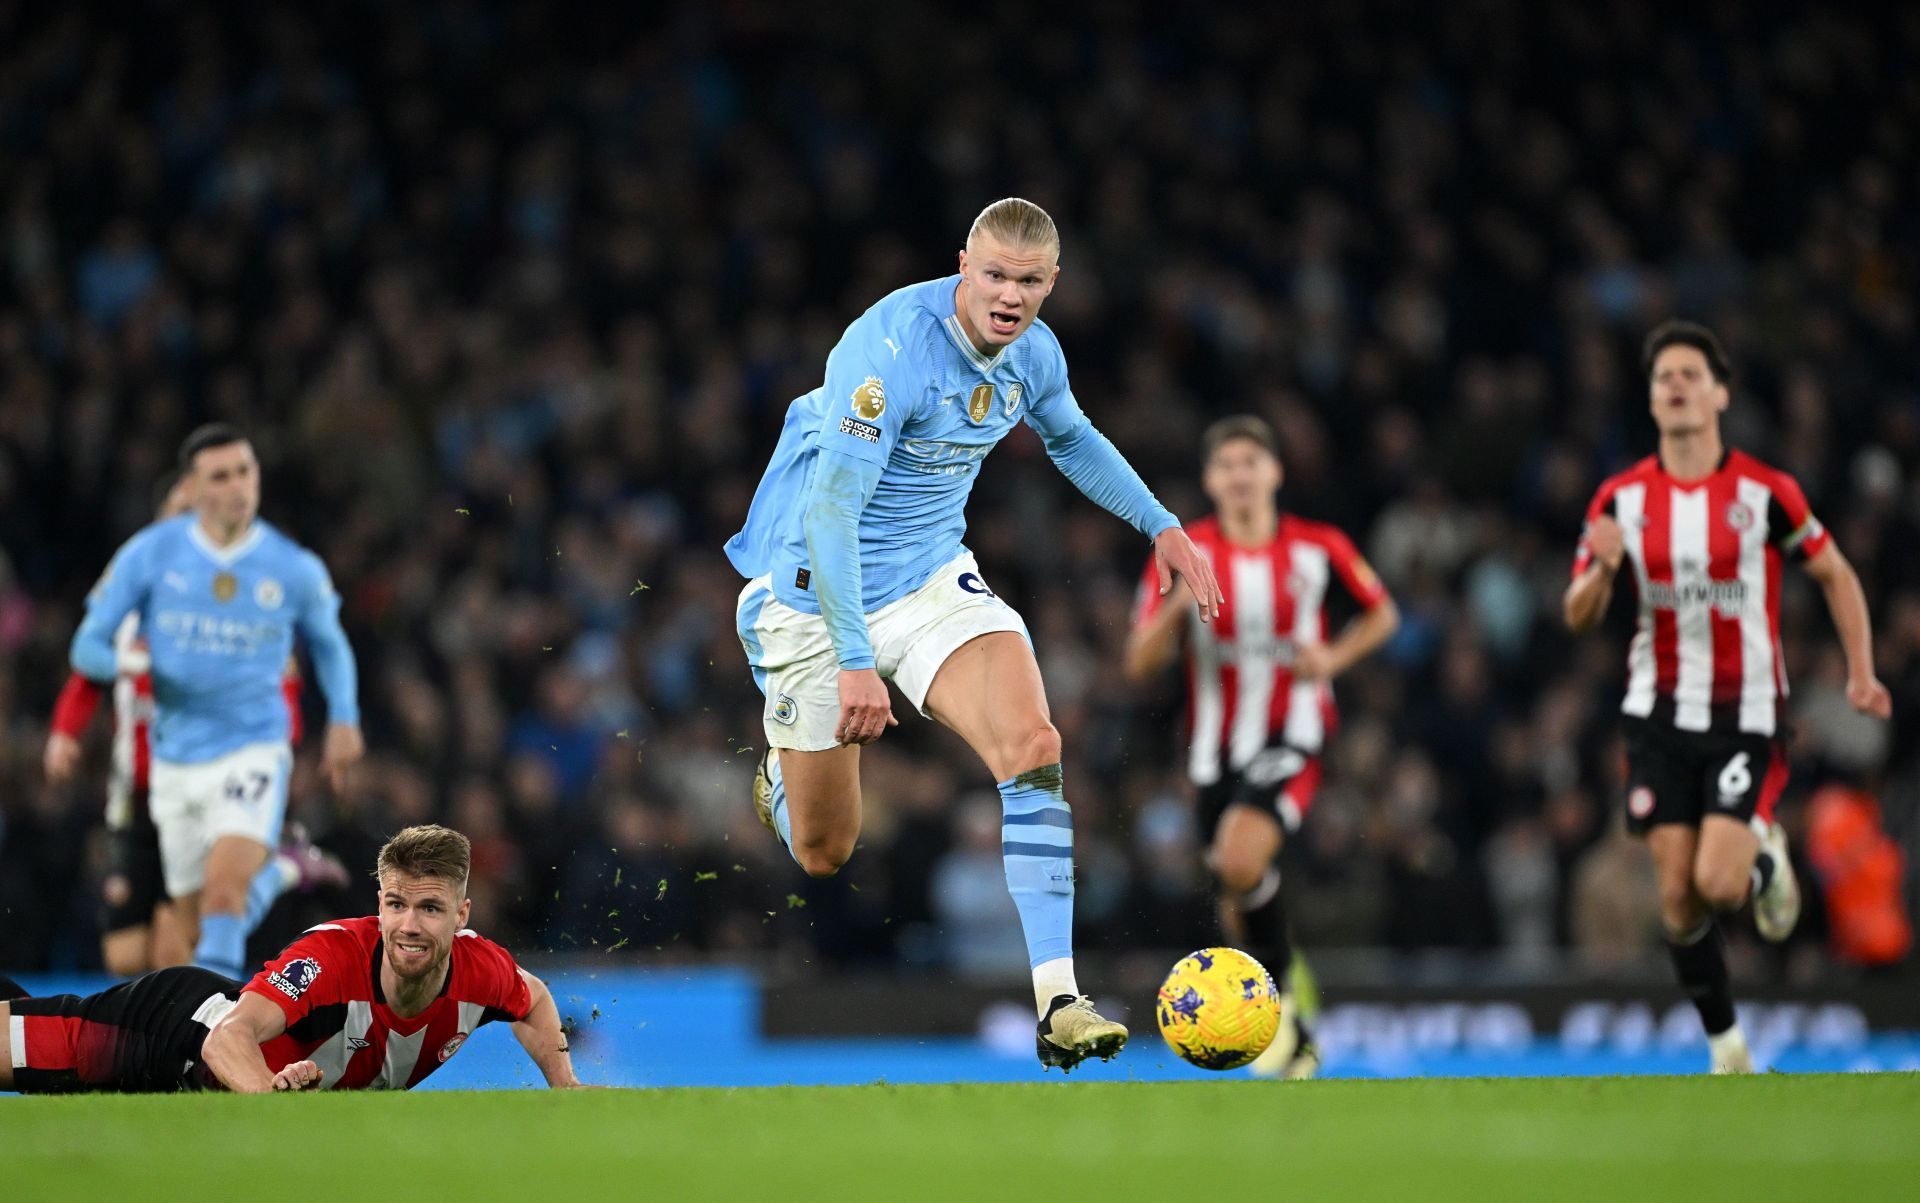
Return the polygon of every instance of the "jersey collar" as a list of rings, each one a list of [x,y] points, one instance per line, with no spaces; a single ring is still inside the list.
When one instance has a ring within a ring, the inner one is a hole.
[[[1003,348],[995,356],[989,357],[982,354],[966,335],[956,313],[945,316],[943,326],[951,340],[974,368],[984,374],[990,373],[1000,362],[1007,348]]]
[[[223,548],[215,544],[203,529],[197,517],[191,520],[188,528],[189,538],[200,551],[223,566],[230,566],[257,547],[264,538],[265,533],[261,523],[255,519],[244,536],[231,545]]]

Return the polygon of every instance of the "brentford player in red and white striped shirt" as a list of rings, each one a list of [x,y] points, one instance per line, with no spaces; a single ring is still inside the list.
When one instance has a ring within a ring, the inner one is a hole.
[[[1212,564],[1226,603],[1211,625],[1194,620],[1193,607],[1169,601],[1150,562],[1143,577],[1127,652],[1127,673],[1138,682],[1149,679],[1173,659],[1186,632],[1191,734],[1188,768],[1198,796],[1198,815],[1217,881],[1223,934],[1231,944],[1264,951],[1262,957],[1284,991],[1292,958],[1276,860],[1286,834],[1296,830],[1309,809],[1322,776],[1321,752],[1336,720],[1330,681],[1390,638],[1398,623],[1397,609],[1370,568],[1342,531],[1281,512],[1276,495],[1284,476],[1271,429],[1257,417],[1239,416],[1216,421],[1203,435],[1203,483],[1217,514],[1188,527],[1189,535]],[[1285,993],[1283,1033],[1252,1069],[1262,1075],[1308,1076],[1319,1057]],[[1360,604],[1363,613],[1336,639],[1328,643],[1324,603],[1335,580]]]
[[[1737,1025],[1713,915],[1754,902],[1756,926],[1771,941],[1787,938],[1801,906],[1782,828],[1771,815],[1788,776],[1782,734],[1787,685],[1777,624],[1783,560],[1794,559],[1821,586],[1847,656],[1849,701],[1863,713],[1888,718],[1890,695],[1874,675],[1869,617],[1858,578],[1789,475],[1723,445],[1718,420],[1730,401],[1728,360],[1711,331],[1692,323],[1668,322],[1651,333],[1644,348],[1653,416],[1660,432],[1659,453],[1606,481],[1592,500],[1565,601],[1566,621],[1576,634],[1593,628],[1604,616],[1619,568],[1628,563],[1638,602],[1637,629],[1628,652],[1628,687],[1622,707],[1628,745],[1627,827],[1647,838],[1659,875],[1663,916],[1678,977],[1700,1009],[1716,1072],[1751,1072],[1752,1059]]]
[[[579,1087],[557,1008],[545,983],[518,967],[509,951],[466,927],[472,904],[465,895],[472,850],[464,834],[431,824],[404,829],[383,847],[378,858],[379,914],[313,927],[245,985],[199,967],[183,966],[159,970],[91,996],[9,997],[17,991],[0,978],[0,1091],[43,1093],[86,1091],[154,1092],[217,1088],[246,1093],[310,1089],[409,1089],[450,1059],[483,1023],[505,1021],[552,1088]]]

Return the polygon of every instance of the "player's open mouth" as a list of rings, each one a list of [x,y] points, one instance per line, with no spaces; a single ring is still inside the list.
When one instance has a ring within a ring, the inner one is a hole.
[[[1002,335],[1011,335],[1018,328],[1019,320],[1018,315],[997,311],[990,311],[989,316],[990,325],[993,332]]]
[[[430,950],[430,946],[425,944],[409,944],[396,942],[394,946],[396,950],[403,958],[421,958],[427,956]]]

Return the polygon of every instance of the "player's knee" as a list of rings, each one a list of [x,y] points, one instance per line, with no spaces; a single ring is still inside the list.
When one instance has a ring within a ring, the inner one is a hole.
[[[1036,720],[1025,732],[1010,743],[1007,750],[1008,761],[1008,776],[1015,776],[1036,769],[1059,764],[1062,758],[1062,742],[1058,731],[1046,718]]]
[[[132,978],[148,972],[144,944],[126,948],[118,944],[109,944],[103,951],[103,965],[109,975],[118,978]]]
[[[1220,887],[1224,894],[1242,896],[1250,893],[1260,886],[1267,866],[1253,856],[1230,845],[1225,846],[1215,845],[1213,858]]]
[[[1704,908],[1692,882],[1684,877],[1662,878],[1660,885],[1660,902],[1663,921],[1669,933],[1681,933],[1694,930],[1705,917]]]
[[[793,850],[796,860],[808,875],[815,878],[826,878],[834,876],[850,858],[853,850],[853,843],[851,839],[818,838],[797,841]]]
[[[1715,866],[1701,871],[1696,875],[1695,890],[1706,905],[1716,911],[1735,911],[1746,902],[1750,886],[1749,874],[1738,869]]]

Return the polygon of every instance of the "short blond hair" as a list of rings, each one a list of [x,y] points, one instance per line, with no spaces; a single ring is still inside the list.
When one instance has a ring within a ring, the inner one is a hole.
[[[1008,247],[1045,248],[1059,254],[1060,242],[1056,225],[1048,213],[1033,202],[1017,197],[1009,197],[995,201],[982,210],[973,222],[966,243],[970,248],[979,234],[988,234]]]
[[[431,824],[408,827],[396,834],[382,847],[378,855],[375,876],[384,883],[387,873],[396,872],[415,877],[429,877],[445,880],[455,887],[457,895],[464,897],[471,866],[471,843],[465,835],[444,826]]]

